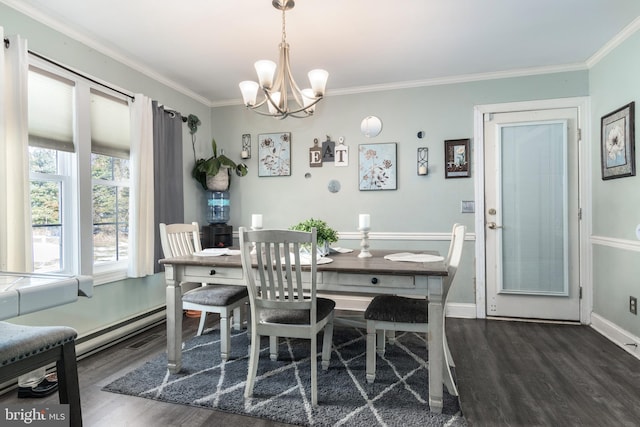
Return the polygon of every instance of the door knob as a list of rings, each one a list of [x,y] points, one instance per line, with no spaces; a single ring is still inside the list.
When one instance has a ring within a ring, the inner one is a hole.
[[[488,223],[487,224],[488,228],[493,230],[495,229],[504,228],[501,226],[497,226],[495,222],[490,222]]]

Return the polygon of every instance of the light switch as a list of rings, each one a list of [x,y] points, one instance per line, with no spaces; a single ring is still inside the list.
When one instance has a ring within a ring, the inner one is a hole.
[[[636,235],[639,240],[640,240],[640,224],[638,224],[636,228]]]
[[[475,201],[461,201],[461,213],[474,213],[475,211]]]

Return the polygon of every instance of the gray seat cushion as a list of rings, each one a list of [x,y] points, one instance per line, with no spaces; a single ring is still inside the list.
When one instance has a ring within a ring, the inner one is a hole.
[[[6,322],[0,322],[0,366],[6,366],[19,361],[62,345],[70,341],[74,341],[77,336],[77,331],[73,328],[62,326],[58,326],[42,327],[17,325]]]
[[[379,295],[374,298],[366,309],[364,317],[368,320],[373,320],[394,322],[407,323],[428,323],[428,302],[425,298],[419,299],[410,298],[392,295]]]
[[[298,324],[302,325],[310,323],[310,310],[290,310],[268,309],[264,309],[260,311],[260,321],[268,323],[293,324]],[[316,298],[317,316],[317,321],[319,321],[331,314],[335,307],[335,301],[324,298]]]
[[[226,306],[238,301],[248,296],[247,288],[243,286],[227,285],[208,285],[193,289],[185,293],[182,298],[183,301],[197,304],[215,306]]]

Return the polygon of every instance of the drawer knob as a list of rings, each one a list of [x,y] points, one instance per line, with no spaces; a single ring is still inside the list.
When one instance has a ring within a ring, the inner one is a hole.
[[[216,274],[216,270],[215,269],[211,269],[213,270],[210,270],[210,275],[214,275]]]
[[[378,283],[378,279],[375,277],[374,276],[371,280],[371,283],[375,285],[376,284]]]

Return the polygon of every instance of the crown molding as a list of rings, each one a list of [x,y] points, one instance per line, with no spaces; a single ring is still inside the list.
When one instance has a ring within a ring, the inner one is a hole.
[[[106,46],[93,40],[55,19],[43,13],[37,9],[31,6],[15,0],[0,0],[1,2],[23,14],[67,36],[135,70],[156,81],[189,97],[198,102],[210,107],[212,102],[204,97],[165,77],[151,69],[140,64],[134,60],[121,54]]]
[[[640,29],[640,17],[638,17],[633,21],[619,33],[587,60],[586,63],[589,69],[593,67],[617,47],[625,41]]]

